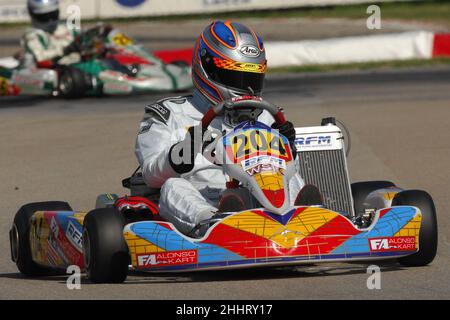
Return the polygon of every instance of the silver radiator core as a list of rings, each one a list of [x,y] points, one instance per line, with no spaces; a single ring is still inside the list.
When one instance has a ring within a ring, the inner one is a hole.
[[[311,184],[317,187],[322,194],[325,208],[342,213],[348,216],[354,216],[354,211],[348,171],[342,136],[339,128],[333,126],[333,128],[315,127],[303,128],[301,133],[298,128],[296,143],[300,167],[299,172],[306,184]]]

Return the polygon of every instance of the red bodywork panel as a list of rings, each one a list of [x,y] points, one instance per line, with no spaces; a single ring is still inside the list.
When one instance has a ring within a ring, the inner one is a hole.
[[[127,208],[131,209],[135,211],[149,210],[150,214],[152,214],[154,218],[159,217],[159,212],[158,205],[152,201],[144,197],[134,196],[126,196],[121,198],[120,198],[115,202],[115,206],[117,210],[121,211]]]

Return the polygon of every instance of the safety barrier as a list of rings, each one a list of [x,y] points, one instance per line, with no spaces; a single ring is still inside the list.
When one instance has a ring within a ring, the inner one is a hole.
[[[311,6],[340,5],[346,4],[369,3],[374,2],[371,0],[61,0],[61,13],[63,17],[70,15],[71,10],[68,11],[69,6],[77,5],[81,10],[81,19],[125,17],[177,15],[220,12],[231,11],[243,11],[269,9],[276,9]],[[0,22],[12,22],[25,21],[29,20],[26,8],[26,0],[0,0]],[[408,1],[415,1],[413,0],[377,0],[377,2]]]
[[[307,65],[352,63],[414,59],[430,59],[434,57],[450,57],[450,34],[435,34],[425,31],[398,33],[368,36],[347,37],[317,40],[313,40],[282,42],[266,42],[265,46],[269,67],[302,66]],[[186,48],[178,50],[159,51],[155,54],[167,62],[181,60],[190,63],[192,56],[192,48]]]

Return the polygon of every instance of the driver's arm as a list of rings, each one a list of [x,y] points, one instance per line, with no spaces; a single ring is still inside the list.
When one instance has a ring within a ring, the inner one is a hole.
[[[146,108],[146,112],[140,124],[139,132],[136,141],[135,152],[142,170],[144,179],[147,185],[152,188],[159,188],[164,184],[167,179],[181,176],[172,167],[169,160],[169,155],[171,147],[177,142],[173,134],[173,119],[165,118],[159,114],[151,110],[151,106]]]
[[[47,61],[51,61],[63,55],[64,53],[64,47],[60,46],[56,46],[49,43],[48,37],[46,36],[44,32],[28,32],[24,37],[22,41],[22,45],[26,51],[32,54],[37,64]]]

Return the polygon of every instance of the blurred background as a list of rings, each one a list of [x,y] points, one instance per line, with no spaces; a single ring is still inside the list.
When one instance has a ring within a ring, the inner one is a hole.
[[[233,19],[248,24],[260,33],[266,42],[315,40],[356,36],[371,36],[383,34],[395,34],[414,31],[426,31],[432,33],[443,33],[450,32],[450,2],[446,0],[413,1],[395,0],[376,1],[358,0],[284,0],[280,1],[262,0],[189,0],[183,1],[169,0],[61,0],[61,17],[72,19],[74,15],[73,5],[80,7],[81,22],[84,29],[99,21],[106,21],[113,24],[131,37],[143,43],[150,50],[166,50],[192,47],[194,41],[203,27],[213,19]],[[280,58],[269,57],[269,66],[306,66],[299,71],[329,70],[343,67],[333,64],[382,61],[397,61],[394,66],[405,65],[449,63],[441,54],[437,60],[428,59],[433,56],[431,40],[405,38],[413,43],[404,44],[405,48],[392,49],[392,46],[401,46],[395,38],[388,37],[365,45],[366,51],[374,51],[378,46],[384,54],[380,56],[380,50],[371,54],[358,57],[358,53],[352,50],[352,57],[322,57],[329,48],[327,42],[317,43],[327,47],[306,55],[299,52],[295,62],[279,62]],[[25,0],[0,0],[0,57],[8,56],[17,51],[20,39],[29,20]],[[362,50],[352,43],[345,43],[346,48]],[[310,43],[308,47],[301,46],[299,51],[310,50]],[[359,68],[374,67],[368,64],[357,66]],[[316,68],[317,63],[328,67]],[[373,9],[372,5],[376,5],[379,10]],[[423,52],[407,52],[409,51],[420,50]],[[333,49],[338,50],[338,46],[334,45]],[[375,19],[381,18],[379,24]],[[319,55],[317,58],[310,55]],[[385,52],[388,47],[389,53]]]

